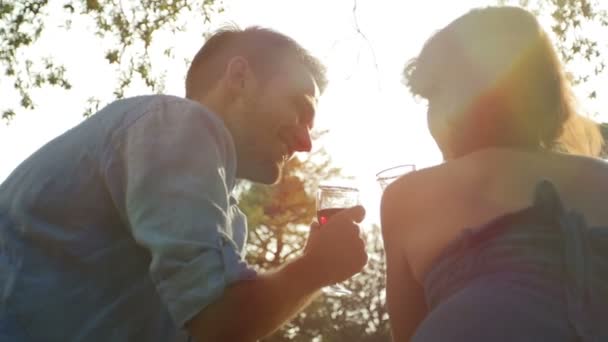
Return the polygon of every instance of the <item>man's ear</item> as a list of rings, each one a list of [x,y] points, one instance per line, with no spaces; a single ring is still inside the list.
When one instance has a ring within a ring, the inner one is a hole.
[[[247,59],[241,56],[235,56],[228,62],[226,70],[226,80],[228,88],[232,94],[239,94],[247,91],[254,81],[255,81]]]

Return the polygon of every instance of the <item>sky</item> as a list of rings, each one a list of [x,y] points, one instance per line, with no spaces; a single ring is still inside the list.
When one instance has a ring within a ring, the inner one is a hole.
[[[330,83],[319,104],[315,121],[316,129],[329,131],[314,144],[322,145],[330,155],[335,166],[342,168],[344,174],[353,176],[361,192],[362,203],[368,210],[367,222],[378,223],[377,209],[381,193],[374,176],[379,170],[398,164],[415,164],[419,169],[442,162],[441,157],[426,128],[425,103],[412,97],[401,82],[401,72],[406,61],[418,53],[426,39],[434,32],[471,8],[495,3],[487,0],[427,0],[405,1],[383,0],[357,0],[356,21],[353,12],[353,0],[309,0],[305,1],[267,0],[225,0],[225,12],[213,18],[212,27],[218,27],[230,21],[241,26],[257,25],[273,28],[294,38],[326,64]],[[21,111],[9,125],[0,122],[0,182],[23,160],[46,142],[82,121],[82,114],[86,99],[92,96],[108,96],[112,88],[111,70],[103,61],[103,44],[88,38],[89,24],[75,22],[72,30],[57,29],[50,23],[44,36],[28,54],[51,55],[68,66],[68,74],[75,88],[70,91],[48,88],[34,92],[37,109],[30,111]],[[177,43],[176,56],[192,56],[200,47],[200,31],[210,26],[192,22],[193,30],[178,37],[167,36],[161,38]],[[165,93],[183,96],[183,81],[186,70],[185,63],[177,58],[165,62],[170,64]],[[10,93],[9,85],[0,81],[0,100],[11,103],[5,94]],[[141,94],[146,91],[134,88],[127,95]]]

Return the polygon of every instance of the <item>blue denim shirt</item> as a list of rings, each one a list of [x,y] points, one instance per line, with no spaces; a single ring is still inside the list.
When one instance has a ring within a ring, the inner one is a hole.
[[[21,164],[0,187],[0,341],[172,341],[187,337],[181,327],[198,312],[221,295],[226,286],[236,281],[255,278],[255,273],[243,260],[247,221],[230,194],[235,186],[236,158],[232,138],[220,119],[198,103],[178,97],[155,95],[137,97],[114,102],[87,120],[48,143]]]

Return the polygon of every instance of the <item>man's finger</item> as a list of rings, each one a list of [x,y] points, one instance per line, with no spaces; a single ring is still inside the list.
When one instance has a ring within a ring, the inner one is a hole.
[[[365,215],[365,210],[363,206],[359,205],[343,210],[344,211],[339,214],[344,215],[345,215],[350,218],[355,222],[359,223],[364,219]]]

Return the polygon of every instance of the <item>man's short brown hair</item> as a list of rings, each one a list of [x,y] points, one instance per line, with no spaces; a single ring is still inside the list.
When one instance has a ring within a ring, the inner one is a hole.
[[[229,26],[216,31],[205,43],[192,60],[186,79],[186,98],[192,98],[199,94],[210,90],[221,77],[230,59],[236,56],[241,56],[246,58],[257,76],[267,80],[277,69],[278,62],[283,58],[292,58],[306,67],[313,77],[321,93],[327,85],[326,70],[322,63],[293,39],[273,30],[259,27],[252,27],[241,29],[235,26]]]

